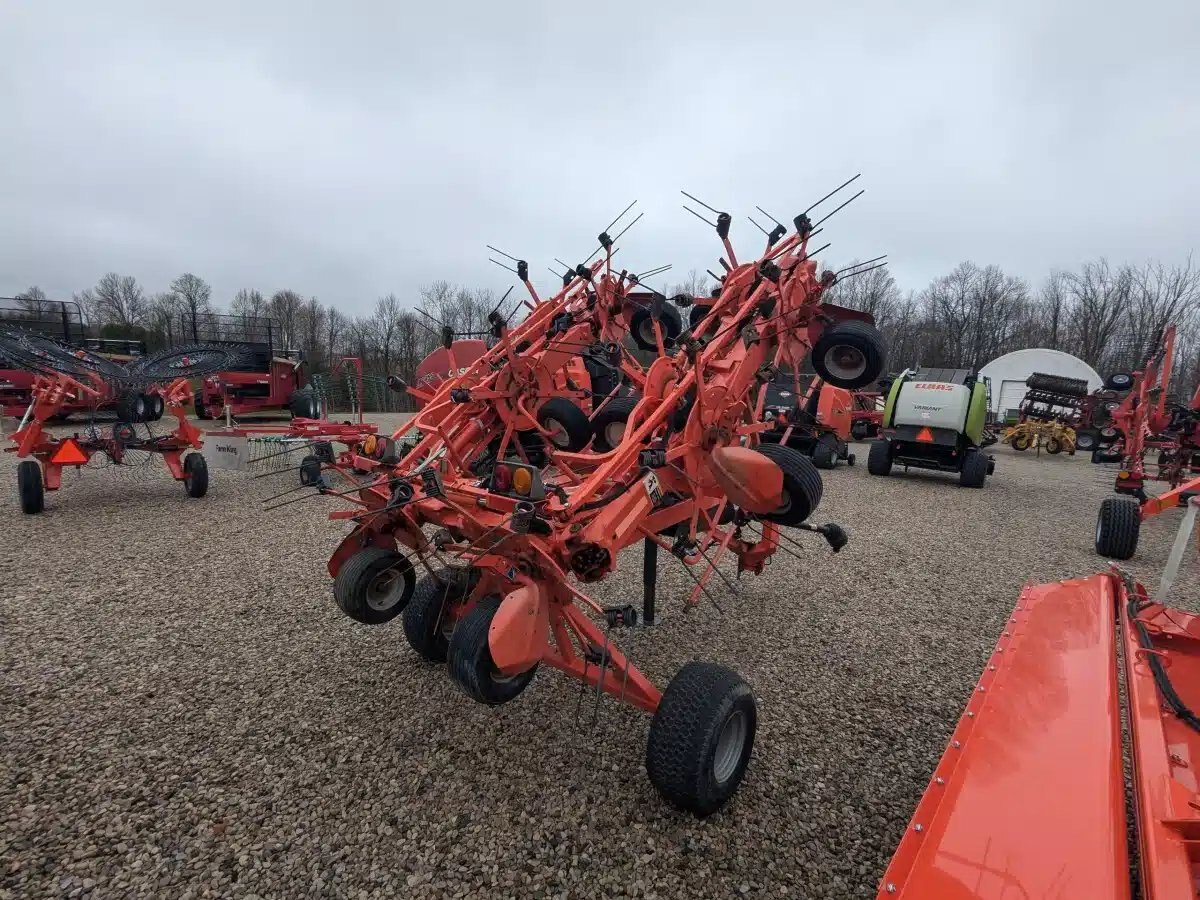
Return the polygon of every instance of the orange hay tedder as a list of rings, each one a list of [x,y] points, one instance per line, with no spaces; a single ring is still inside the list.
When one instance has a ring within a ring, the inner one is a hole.
[[[701,816],[719,809],[738,788],[751,755],[758,711],[749,684],[724,666],[692,661],[661,692],[616,646],[611,632],[653,622],[656,551],[664,547],[696,582],[687,604],[699,603],[714,573],[733,590],[735,584],[717,566],[727,556],[741,572],[761,573],[773,554],[795,540],[784,529],[818,531],[836,551],[847,541],[841,527],[808,523],[822,496],[821,478],[809,458],[787,446],[762,443],[764,388],[782,368],[797,372],[810,355],[816,372],[828,383],[855,390],[874,381],[883,369],[882,341],[867,316],[821,302],[836,273],[819,274],[808,247],[815,227],[806,213],[794,218],[795,231],[778,224],[758,258],[740,263],[729,240],[730,215],[713,210],[725,255],[720,289],[687,331],[676,333],[680,315],[630,273],[613,271],[614,238],[600,234],[599,260],[575,266],[556,295],[543,300],[529,281],[527,263],[514,259],[516,273],[529,294],[528,316],[510,329],[496,310],[486,352],[443,379],[413,390],[425,403],[408,427],[380,440],[383,456],[353,460],[375,477],[347,495],[358,507],[331,514],[355,525],[328,562],[337,603],[354,620],[377,625],[403,613],[404,634],[415,651],[430,662],[447,663],[450,676],[471,698],[489,705],[516,699],[542,667],[555,668],[581,681],[597,700],[606,693],[654,714],[645,758],[649,777],[666,801]],[[643,615],[631,605],[603,607],[584,588],[612,574],[622,549],[645,542]],[[624,345],[626,337],[658,353],[645,369]],[[391,448],[410,427],[422,437],[403,457]],[[599,386],[578,359],[609,375]]]
[[[189,497],[203,497],[208,487],[208,470],[202,454],[200,432],[185,417],[193,398],[189,380],[236,361],[236,354],[225,348],[205,347],[181,348],[138,359],[128,366],[79,348],[73,348],[36,333],[8,328],[0,332],[0,354],[11,366],[34,373],[30,403],[11,438],[15,445],[5,449],[18,454],[18,495],[23,513],[36,514],[44,511],[44,492],[60,489],[64,467],[82,468],[98,455],[113,465],[131,465],[154,454],[161,455],[174,479],[183,482]],[[86,431],[61,438],[46,431],[44,426],[67,408],[89,408],[94,412],[97,405],[115,395],[117,422],[104,430],[91,423]],[[156,436],[147,424],[160,418],[167,411],[178,420],[174,431]]]

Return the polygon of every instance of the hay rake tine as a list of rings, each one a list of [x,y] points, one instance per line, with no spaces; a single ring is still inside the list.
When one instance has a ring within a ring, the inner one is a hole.
[[[716,601],[692,571],[690,566],[682,559],[674,553],[667,554],[677,560],[683,567],[689,576],[704,595],[710,601],[720,614],[724,615],[724,610]]]
[[[711,571],[713,571],[724,581],[726,585],[735,596],[739,594],[739,591],[735,584],[716,566],[704,550],[703,546],[697,543],[697,547],[698,551],[708,564]]]

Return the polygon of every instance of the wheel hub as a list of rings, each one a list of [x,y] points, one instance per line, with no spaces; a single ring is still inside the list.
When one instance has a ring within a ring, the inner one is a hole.
[[[713,759],[713,774],[715,781],[719,784],[726,782],[734,775],[740,763],[748,732],[747,720],[743,711],[737,709],[726,721],[721,729]]]

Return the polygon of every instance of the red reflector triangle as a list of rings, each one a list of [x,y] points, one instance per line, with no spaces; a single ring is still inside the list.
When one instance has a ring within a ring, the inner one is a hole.
[[[88,457],[73,439],[65,439],[51,457],[49,462],[59,465],[85,465],[88,461]]]
[[[918,433],[916,437],[916,441],[921,442],[934,442],[934,437],[929,427],[923,427]]]

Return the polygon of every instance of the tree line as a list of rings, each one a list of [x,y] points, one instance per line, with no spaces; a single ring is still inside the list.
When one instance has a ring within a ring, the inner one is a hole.
[[[963,262],[919,290],[903,291],[885,267],[835,283],[826,299],[872,314],[884,337],[891,371],[915,365],[976,368],[1005,353],[1030,346],[1057,349],[1080,357],[1103,375],[1138,368],[1166,323],[1178,325],[1175,393],[1188,395],[1200,381],[1200,271],[1189,259],[1180,264],[1087,262],[1075,270],[1053,270],[1038,286],[994,266]],[[523,311],[517,291],[504,300],[492,289],[467,287],[442,280],[427,285],[408,303],[391,293],[378,298],[370,312],[355,316],[288,288],[268,295],[252,287],[239,290],[224,307],[213,299],[211,287],[197,274],[183,273],[165,291],[148,294],[133,276],[107,273],[94,286],[73,295],[90,335],[144,340],[151,349],[188,342],[190,338],[228,338],[269,333],[274,348],[301,350],[314,372],[331,371],[342,357],[359,356],[370,374],[396,374],[411,380],[418,364],[441,342],[441,326],[480,337],[488,328],[487,315],[498,307],[518,322]],[[708,296],[713,285],[707,276],[693,271],[681,282],[664,288],[669,295]],[[31,308],[47,299],[36,285],[20,295]]]

